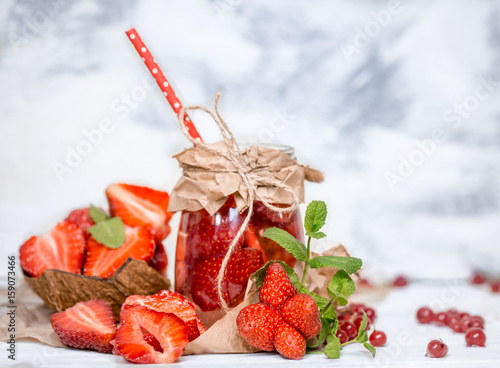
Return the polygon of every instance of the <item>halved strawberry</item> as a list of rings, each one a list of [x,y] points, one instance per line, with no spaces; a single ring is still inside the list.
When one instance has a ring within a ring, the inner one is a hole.
[[[110,353],[113,347],[110,342],[115,338],[116,330],[116,324],[111,307],[105,301],[98,299],[94,299],[84,302],[80,302],[62,312],[55,313],[51,315],[51,325],[61,341],[65,344],[72,347],[82,349],[90,349],[105,353]]]
[[[119,267],[129,258],[147,261],[148,263],[151,259],[155,250],[155,245],[150,233],[146,228],[142,227],[132,228],[125,225],[125,231],[126,239],[124,244],[120,247],[115,249],[109,248],[99,243],[91,236],[89,237],[83,271],[83,275],[98,276],[104,278],[108,278],[112,276]]]
[[[256,249],[246,248],[248,249],[241,249],[233,253],[227,265],[226,271],[226,275],[222,283],[222,290],[226,303],[230,305],[237,303],[244,296],[249,276],[263,265],[262,253]],[[201,262],[195,267],[192,279],[191,290],[194,302],[204,311],[209,311],[214,310],[220,307],[217,289],[217,277],[223,261],[224,256],[219,256],[212,259]]]
[[[32,276],[36,277],[40,276],[45,269],[55,269],[69,272],[77,274],[81,274],[81,270],[85,248],[85,239],[82,230],[76,225],[67,221],[63,221],[55,226],[48,234],[41,236],[33,236],[22,245],[20,249],[20,261],[22,269]]]
[[[122,305],[122,311],[132,306],[143,306],[157,311],[174,314],[185,322],[188,328],[188,340],[191,341],[193,340],[206,331],[206,330],[198,316],[192,303],[185,297],[179,293],[167,290],[163,290],[154,295],[146,296],[133,295],[128,297]]]
[[[116,339],[114,343],[116,349],[126,360],[136,363],[148,364],[161,363],[165,364],[172,363],[181,356],[188,342],[186,324],[179,318],[173,314],[156,311],[143,306],[132,306],[127,308],[121,324],[116,334]],[[159,352],[151,345],[145,341],[143,330],[152,335],[158,342],[163,352]]]
[[[169,196],[167,192],[159,191],[145,187],[126,184],[113,184],[107,188],[106,193],[110,208],[111,213],[113,217],[119,216],[125,224],[132,227],[141,226],[148,227],[153,234],[156,242],[160,242],[167,237],[170,231],[169,221],[173,213],[168,212]]]
[[[95,223],[90,216],[89,211],[90,207],[83,208],[74,210],[69,214],[65,220],[66,221],[73,223],[79,227],[84,233],[88,237],[90,233],[87,233],[87,229],[96,224]]]
[[[153,256],[149,263],[151,267],[152,267],[160,273],[160,274],[165,275],[166,273],[167,268],[168,264],[168,257],[162,242],[157,242],[156,245],[155,251]]]
[[[143,330],[143,339],[157,351],[161,353],[163,353],[163,350],[158,340],[151,334],[150,333]]]

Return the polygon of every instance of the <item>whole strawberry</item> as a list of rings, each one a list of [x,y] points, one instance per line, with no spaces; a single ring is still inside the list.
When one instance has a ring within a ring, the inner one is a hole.
[[[259,349],[266,351],[274,351],[274,337],[277,329],[280,324],[283,323],[282,317],[272,308],[262,303],[256,303],[243,308],[238,315],[236,322],[240,335],[251,345]]]
[[[321,330],[322,324],[321,325],[320,313],[315,300],[309,295],[300,293],[295,295],[287,301],[285,303],[281,309],[281,314],[284,320],[302,334],[306,340],[308,340],[318,335]]]
[[[290,359],[301,359],[305,355],[306,347],[306,342],[303,336],[294,328],[288,324],[284,322],[278,328],[275,335],[274,344],[277,351],[284,357]]]
[[[276,309],[280,308],[287,300],[297,293],[297,290],[290,280],[284,269],[280,263],[272,263],[267,269],[263,283],[259,293],[260,301],[265,303]]]

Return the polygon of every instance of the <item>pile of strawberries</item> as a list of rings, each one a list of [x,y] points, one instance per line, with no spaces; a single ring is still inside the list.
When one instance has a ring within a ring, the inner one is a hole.
[[[260,302],[248,306],[241,310],[236,320],[239,333],[250,345],[265,351],[277,351],[284,357],[291,359],[300,359],[304,356],[306,349],[306,341],[317,336],[321,329],[320,312],[313,298],[306,294],[298,293],[296,288],[290,280],[280,263],[272,263],[267,269],[263,283],[259,293]]]
[[[172,363],[181,356],[187,343],[195,339],[206,331],[197,314],[193,305],[182,295],[168,290],[164,290],[152,296],[142,296],[134,295],[127,298],[122,307],[120,315],[120,325],[118,329],[110,306],[104,300],[92,300],[78,303],[62,312],[54,313],[51,317],[51,323],[54,330],[63,343],[74,348],[85,349],[90,349],[105,353],[112,353],[122,356],[130,362],[147,364],[156,363]]]
[[[65,220],[59,223],[46,235],[32,237],[23,244],[20,249],[20,260],[23,270],[33,277],[39,277],[45,269],[56,269],[72,273],[107,278],[111,277],[120,266],[129,258],[144,260],[161,273],[165,273],[168,261],[162,242],[170,232],[169,221],[172,215],[167,211],[169,200],[168,193],[151,189],[146,187],[124,184],[115,184],[108,187],[106,191],[111,216],[121,218],[125,226],[125,241],[123,245],[115,249],[109,248],[97,242],[87,230],[95,224],[89,213],[89,208],[78,209],[71,212]]]

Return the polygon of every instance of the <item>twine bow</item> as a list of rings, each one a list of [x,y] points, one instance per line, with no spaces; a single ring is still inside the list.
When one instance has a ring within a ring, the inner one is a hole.
[[[280,181],[273,178],[263,177],[258,172],[254,172],[248,161],[248,157],[241,154],[241,150],[231,131],[220,115],[218,109],[218,104],[221,94],[220,92],[216,94],[215,103],[215,114],[208,109],[202,106],[191,106],[183,107],[178,115],[180,127],[186,138],[199,148],[223,157],[234,164],[236,171],[241,178],[242,182],[247,189],[250,202],[247,215],[244,221],[230,245],[221,265],[219,273],[217,277],[217,289],[219,302],[224,311],[229,311],[229,308],[225,300],[222,289],[222,285],[227,265],[236,245],[246,229],[253,214],[253,205],[255,200],[262,202],[264,206],[273,211],[280,212],[292,212],[297,208],[299,201],[298,197],[292,189]],[[203,110],[211,116],[219,128],[226,146],[228,150],[228,154],[224,154],[209,147],[204,143],[197,139],[192,138],[185,125],[184,118],[187,110]],[[279,207],[274,205],[261,196],[257,190],[257,187],[268,186],[281,188],[290,194],[292,200],[292,204],[286,207]]]

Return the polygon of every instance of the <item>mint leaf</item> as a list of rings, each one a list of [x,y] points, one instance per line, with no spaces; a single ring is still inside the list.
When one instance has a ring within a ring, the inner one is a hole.
[[[109,219],[108,215],[104,212],[93,205],[91,205],[89,210],[89,214],[92,219],[96,224],[98,223]]]
[[[316,239],[320,239],[326,237],[326,234],[322,232],[308,232],[307,231],[306,236],[311,237]]]
[[[305,216],[304,227],[307,233],[313,233],[317,232],[325,225],[327,213],[327,207],[325,202],[321,201],[311,201],[307,207]]]
[[[330,335],[329,337],[329,341],[327,345],[325,346],[324,351],[325,354],[328,358],[333,359],[338,359],[340,356],[341,345],[338,337]]]
[[[373,345],[367,342],[363,343],[363,346],[371,352],[373,358],[374,358],[376,354],[376,350]]]
[[[327,288],[328,293],[334,298],[336,298],[339,305],[343,306],[347,305],[348,301],[347,298],[355,292],[356,288],[354,282],[346,272],[342,270],[339,270],[332,279],[329,284]]]
[[[307,250],[305,246],[288,232],[279,228],[273,227],[268,229],[264,232],[263,236],[274,241],[290,253],[297,260],[302,261],[306,261],[307,257]]]
[[[106,246],[110,248],[119,248],[125,241],[125,231],[124,226],[122,220],[118,217],[113,218],[98,222],[96,225],[89,228],[88,230],[97,242]]]
[[[337,318],[337,315],[335,311],[335,306],[332,304],[330,304],[326,310],[322,310],[322,316],[329,319],[334,320]]]
[[[332,256],[317,256],[319,257],[312,258],[309,262],[309,267],[314,268],[329,267],[336,268],[340,270],[343,270],[349,274],[352,274],[356,272],[361,268],[362,264],[361,259],[352,257]]]
[[[362,321],[358,330],[358,334],[355,340],[361,343],[365,342],[368,340],[364,340],[363,336],[366,332],[367,322],[368,321],[367,316],[364,310],[363,311],[363,316]]]
[[[298,276],[292,268],[282,261],[274,260],[267,263],[261,268],[254,273],[255,280],[257,289],[261,288],[264,280],[266,271],[269,266],[273,263],[280,263],[285,270],[290,280],[298,289],[301,284]]]

